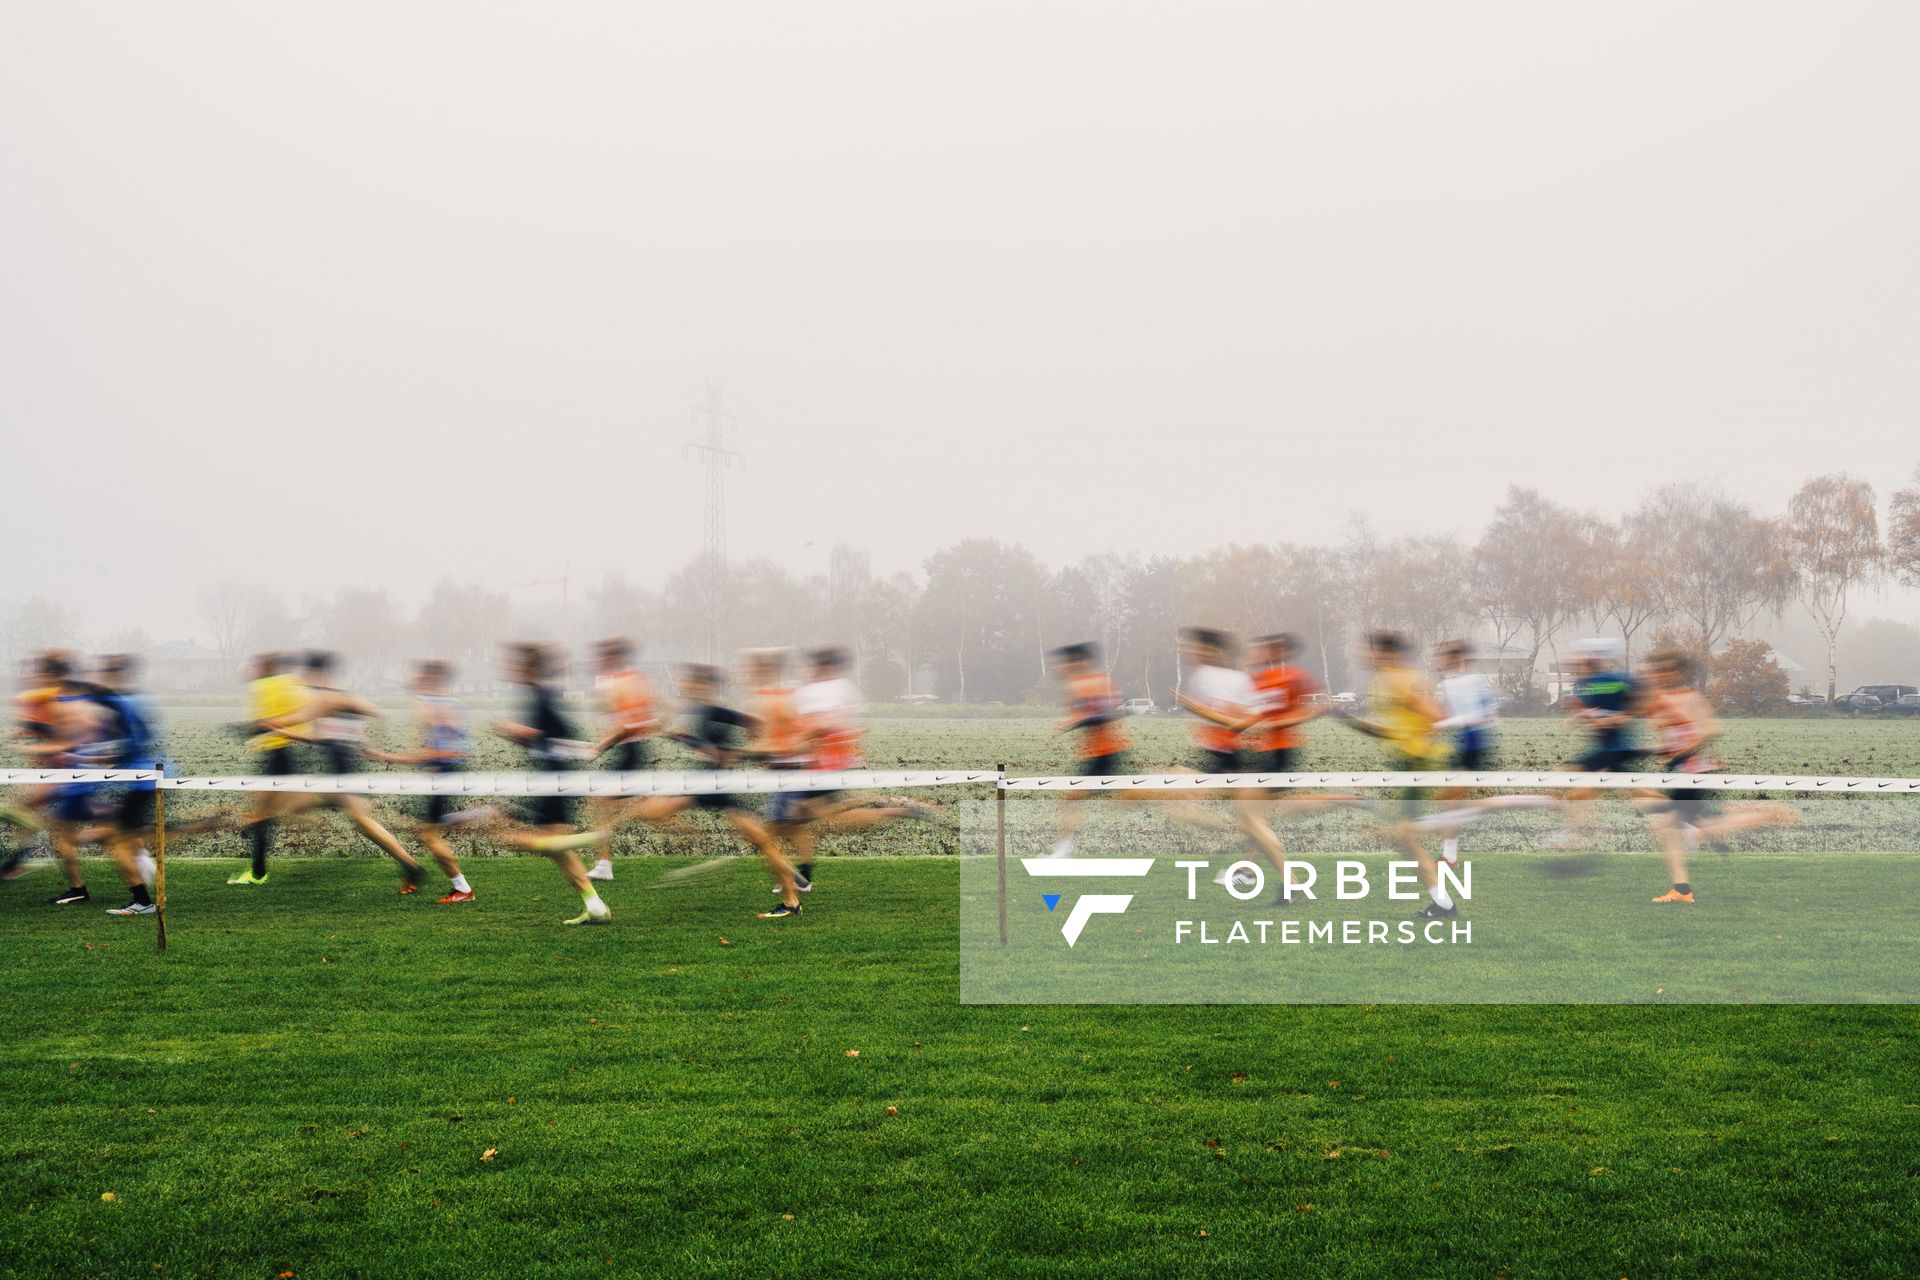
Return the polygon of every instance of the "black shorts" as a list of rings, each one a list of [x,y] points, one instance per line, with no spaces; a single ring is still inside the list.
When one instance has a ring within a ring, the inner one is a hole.
[[[1665,810],[1673,814],[1681,821],[1697,825],[1717,811],[1711,792],[1692,789],[1667,789],[1661,792],[1666,801]],[[1680,756],[1662,762],[1661,771],[1670,774],[1688,773],[1686,766],[1692,757]]]
[[[816,789],[769,793],[765,816],[770,822],[791,823],[805,821],[815,816],[816,808],[823,807],[844,793],[842,789]]]
[[[1297,747],[1285,747],[1250,753],[1250,762],[1258,773],[1287,773],[1295,771],[1294,758],[1298,751]]]
[[[574,825],[576,797],[560,795],[538,795],[525,797],[521,807],[521,812],[527,825],[541,827]]]
[[[756,812],[737,795],[729,794],[698,794],[691,797],[695,803],[695,807],[700,810],[714,812],[733,810],[748,813]]]
[[[425,824],[438,826],[443,825],[446,817],[456,809],[456,801],[463,798],[450,793],[430,793],[417,797],[419,804],[418,809]],[[440,767],[424,770],[429,773],[440,775],[455,773],[457,769]]]
[[[1463,742],[1456,745],[1451,767],[1456,770],[1466,772],[1480,772],[1486,769],[1490,752],[1488,747],[1483,743],[1469,744]]]
[[[576,797],[567,795],[531,795],[523,798],[517,807],[518,815],[524,824],[538,827],[575,825]],[[550,774],[564,774],[569,770],[550,767],[538,771]]]
[[[1123,776],[1131,772],[1129,755],[1124,751],[1117,751],[1104,754],[1084,757],[1079,760],[1076,771],[1080,776],[1095,777]]]
[[[1202,756],[1204,768],[1203,772],[1211,774],[1229,774],[1247,772],[1243,765],[1241,752],[1210,749],[1203,749]]]
[[[1644,753],[1638,749],[1611,747],[1596,747],[1572,762],[1576,771],[1586,773],[1603,773],[1630,772]]]
[[[613,772],[644,772],[652,769],[654,758],[652,744],[644,739],[636,739],[619,744],[615,749],[607,767]]]
[[[156,790],[144,787],[136,787],[123,791],[116,803],[113,815],[113,825],[122,833],[134,833],[144,831],[154,826]]]
[[[258,773],[264,776],[291,776],[299,771],[295,750],[289,745],[266,750],[260,753],[258,764]]]
[[[337,742],[320,742],[315,744],[320,762],[320,772],[336,776],[358,773],[362,771],[360,753],[352,744]]]

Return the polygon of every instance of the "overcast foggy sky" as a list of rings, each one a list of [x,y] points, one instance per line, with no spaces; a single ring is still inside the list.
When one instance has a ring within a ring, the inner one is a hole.
[[[509,586],[571,565],[586,584],[615,567],[651,584],[699,550],[702,477],[680,454],[707,377],[723,381],[750,469],[730,483],[731,549],[818,571],[836,540],[865,544],[885,572],[969,533],[1018,539],[1056,563],[1095,549],[1190,552],[1236,540],[1333,540],[1354,510],[1385,532],[1477,532],[1509,482],[1615,515],[1653,484],[1656,457],[1774,510],[1813,473],[1847,468],[1888,493],[1920,462],[1915,372],[1920,8],[1909,4],[851,4],[4,3],[0,8],[0,406],[6,442],[3,600],[43,592],[162,638],[193,633],[191,595],[221,576],[269,577],[279,556],[310,558],[304,584],[386,586],[413,596],[445,573]]]

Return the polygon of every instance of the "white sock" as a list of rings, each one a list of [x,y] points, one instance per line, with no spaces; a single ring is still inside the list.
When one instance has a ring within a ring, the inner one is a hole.
[[[584,905],[588,914],[597,917],[609,915],[609,910],[597,893],[584,898]]]
[[[1458,840],[1450,837],[1442,841],[1442,856],[1448,863],[1453,864],[1458,862]]]
[[[1453,909],[1454,904],[1443,883],[1437,881],[1428,891],[1434,904],[1445,910]]]
[[[471,892],[470,886],[464,874],[454,875],[451,880],[452,888],[457,892],[464,893]]]
[[[150,889],[153,885],[157,876],[157,864],[152,854],[142,846],[136,853],[136,862],[139,873],[143,881]]]

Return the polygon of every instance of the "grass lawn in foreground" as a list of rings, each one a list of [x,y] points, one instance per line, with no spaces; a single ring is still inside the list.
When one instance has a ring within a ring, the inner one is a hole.
[[[1004,1275],[1903,1275],[1920,1268],[1919,1016],[1904,1007],[1055,1007],[959,1004],[955,860],[830,861],[804,918],[776,926],[750,917],[772,899],[751,863],[678,889],[648,892],[667,859],[620,863],[609,928],[560,928],[576,901],[546,864],[501,858],[470,867],[482,900],[464,909],[397,897],[384,861],[284,860],[261,890],[227,889],[225,863],[173,866],[174,946],[156,957],[150,923],[42,906],[48,872],[0,888],[0,929],[8,959],[0,1013],[0,1274],[212,1276]]]

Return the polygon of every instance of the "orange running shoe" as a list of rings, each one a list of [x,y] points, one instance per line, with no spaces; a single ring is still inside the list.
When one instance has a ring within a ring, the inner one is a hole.
[[[411,895],[415,893],[418,886],[410,882],[403,882],[398,891],[401,896]]]
[[[455,891],[436,901],[441,904],[451,904],[471,902],[475,900],[475,894],[470,891]]]
[[[1694,902],[1694,897],[1691,891],[1683,893],[1675,889],[1671,889],[1665,893],[1650,900],[1655,904],[1683,903],[1690,904]]]

